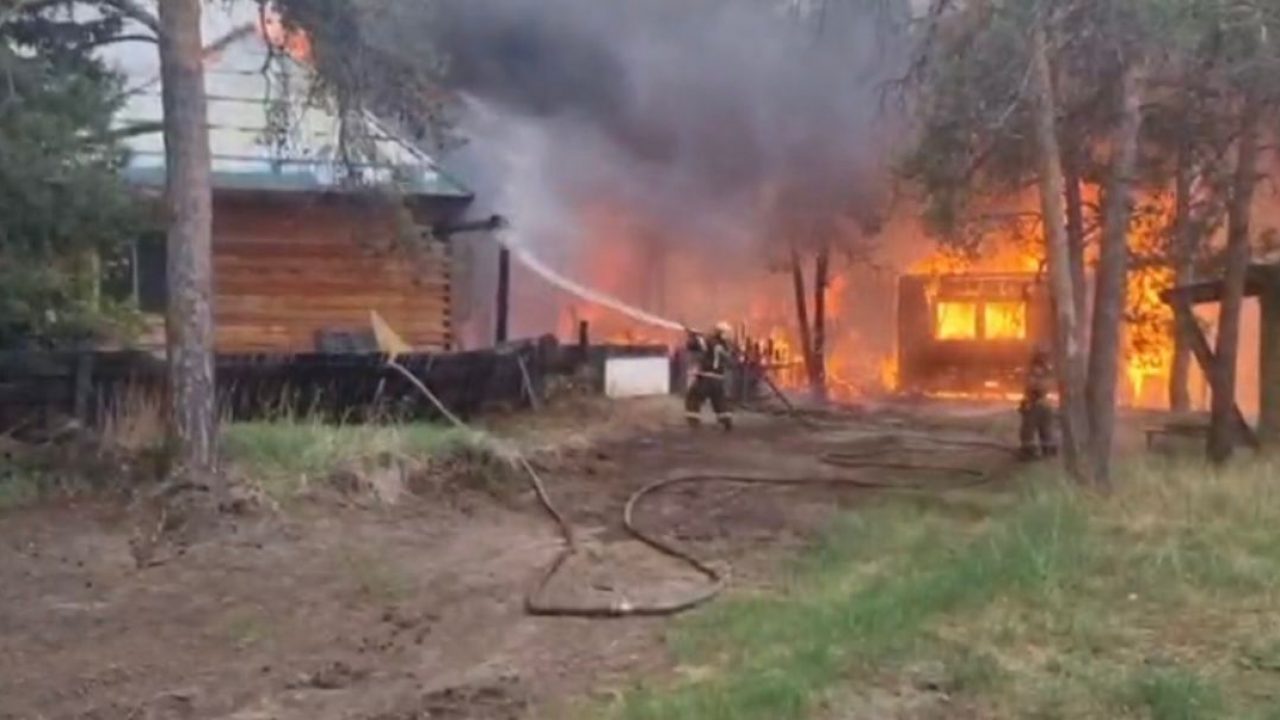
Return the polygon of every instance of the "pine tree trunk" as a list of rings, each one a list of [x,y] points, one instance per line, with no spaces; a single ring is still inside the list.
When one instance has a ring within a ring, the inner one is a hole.
[[[1057,106],[1048,54],[1046,32],[1038,25],[1032,32],[1032,88],[1035,99],[1035,132],[1038,146],[1039,182],[1048,261],[1048,274],[1055,315],[1055,346],[1061,402],[1063,453],[1068,472],[1081,483],[1093,483],[1093,473],[1090,463],[1086,406],[1084,390],[1085,370],[1083,349],[1079,340],[1078,316],[1070,265],[1064,206],[1065,186],[1056,122]]]
[[[1057,123],[1057,130],[1062,141],[1060,147],[1065,185],[1064,191],[1068,256],[1075,302],[1075,310],[1078,321],[1078,341],[1083,352],[1087,353],[1088,344],[1086,320],[1088,316],[1085,253],[1086,239],[1082,168],[1083,141],[1069,120]],[[1054,73],[1053,85],[1060,93],[1064,82],[1062,68],[1050,67]]]
[[[1237,362],[1239,351],[1241,314],[1250,255],[1250,230],[1253,199],[1256,188],[1261,109],[1255,98],[1247,98],[1242,111],[1242,131],[1237,144],[1236,166],[1229,206],[1226,264],[1216,342],[1211,421],[1208,452],[1213,461],[1221,463],[1230,459],[1238,436],[1235,417]]]
[[[807,377],[812,378],[814,365],[812,353],[813,347],[808,311],[806,290],[800,254],[794,245],[791,249],[791,265],[801,351]]]
[[[1181,143],[1178,152],[1175,184],[1174,233],[1171,257],[1173,267],[1175,288],[1193,282],[1193,266],[1195,245],[1194,230],[1191,216],[1193,169],[1190,154],[1190,142],[1188,138]],[[1182,324],[1175,322],[1173,326],[1174,343],[1169,380],[1169,405],[1174,412],[1188,412],[1191,407],[1189,383],[1192,359],[1191,340]]]
[[[169,223],[167,280],[169,297],[167,325],[170,394],[170,427],[177,472],[196,482],[213,483],[214,494],[221,502],[226,486],[217,480],[215,471],[217,423],[214,386],[211,247],[212,219],[211,165],[202,57],[201,0],[165,0],[159,3],[160,53],[163,94]]]
[[[1103,231],[1100,250],[1090,347],[1087,397],[1095,479],[1099,485],[1108,486],[1115,421],[1118,377],[1120,368],[1122,323],[1125,308],[1129,253],[1127,245],[1131,211],[1131,188],[1142,118],[1141,110],[1143,66],[1139,63],[1126,68],[1121,79],[1121,122],[1115,130],[1112,144],[1113,152],[1106,194]]]
[[[814,295],[814,313],[812,339],[812,363],[809,375],[811,392],[818,401],[825,401],[827,397],[826,366],[826,293],[829,283],[830,249],[825,244],[815,257]]]
[[[1064,166],[1068,257],[1075,302],[1075,312],[1080,320],[1078,341],[1083,349],[1087,347],[1084,318],[1087,317],[1087,292],[1085,266],[1085,237],[1084,214],[1081,179],[1079,168],[1079,155],[1074,140],[1068,139],[1070,147],[1064,151]]]

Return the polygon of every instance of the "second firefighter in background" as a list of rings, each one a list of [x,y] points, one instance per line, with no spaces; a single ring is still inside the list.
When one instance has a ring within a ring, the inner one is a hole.
[[[1019,408],[1021,418],[1020,429],[1020,453],[1023,458],[1029,460],[1039,457],[1046,458],[1056,456],[1057,448],[1053,426],[1054,414],[1049,396],[1054,377],[1050,364],[1048,352],[1042,348],[1036,348],[1028,367],[1023,398]]]
[[[686,349],[697,356],[697,369],[694,380],[687,392],[685,400],[686,420],[692,428],[701,424],[701,410],[704,404],[709,401],[720,425],[727,431],[733,428],[733,419],[727,403],[726,377],[734,358],[734,351],[729,339],[731,328],[727,323],[722,322],[717,324],[713,333],[710,337],[690,331]]]

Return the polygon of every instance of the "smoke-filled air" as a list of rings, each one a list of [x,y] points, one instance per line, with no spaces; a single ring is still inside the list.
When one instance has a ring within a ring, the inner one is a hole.
[[[719,320],[760,325],[755,332],[779,331],[792,320],[787,260],[792,247],[826,243],[863,251],[885,211],[887,154],[894,124],[886,113],[884,82],[893,75],[900,54],[887,33],[887,18],[852,1],[815,9],[773,2],[599,2],[595,0],[447,0],[422,13],[423,27],[438,30],[452,88],[462,99],[459,133],[469,142],[450,159],[484,204],[511,220],[506,241],[535,255],[561,274],[678,323],[697,324]],[[654,332],[631,318],[555,290],[539,277],[517,270],[513,290],[513,335],[531,334],[589,319],[603,334]],[[489,338],[496,249],[472,247],[471,307],[461,323],[468,340],[479,343]]]

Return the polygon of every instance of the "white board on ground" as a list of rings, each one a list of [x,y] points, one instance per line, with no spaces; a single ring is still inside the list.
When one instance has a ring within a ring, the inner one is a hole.
[[[611,398],[623,398],[667,395],[670,391],[670,365],[667,357],[646,357],[644,358],[610,358],[605,360],[605,395]]]

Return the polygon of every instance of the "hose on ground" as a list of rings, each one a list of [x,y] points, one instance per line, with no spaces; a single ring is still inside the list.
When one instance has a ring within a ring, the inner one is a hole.
[[[872,490],[897,490],[912,491],[935,489],[923,484],[905,484],[846,477],[772,477],[713,472],[680,473],[645,485],[628,498],[623,513],[623,528],[635,539],[660,553],[683,563],[707,579],[707,586],[691,596],[671,601],[636,604],[623,600],[609,603],[567,604],[545,600],[546,591],[563,566],[581,551],[571,524],[554,504],[539,474],[523,454],[509,446],[505,450],[526,474],[541,506],[553,520],[561,537],[562,547],[525,597],[525,610],[533,615],[559,617],[608,618],[669,616],[699,607],[719,595],[728,583],[729,569],[720,569],[669,542],[639,529],[635,521],[636,510],[646,498],[675,485],[714,482],[759,486],[794,487],[836,486]],[[820,463],[842,469],[874,469],[904,471],[928,471],[965,475],[973,479],[965,483],[940,489],[949,490],[978,486],[995,479],[990,473],[969,467],[876,461],[872,459],[889,448],[881,447],[865,453],[829,453],[819,457]],[[446,408],[424,383],[392,358],[386,365],[401,375],[426,397],[441,414],[460,430],[471,433],[471,428]],[[968,446],[972,441],[949,441],[944,438],[924,438],[938,445]],[[990,442],[973,446],[1009,449]]]

